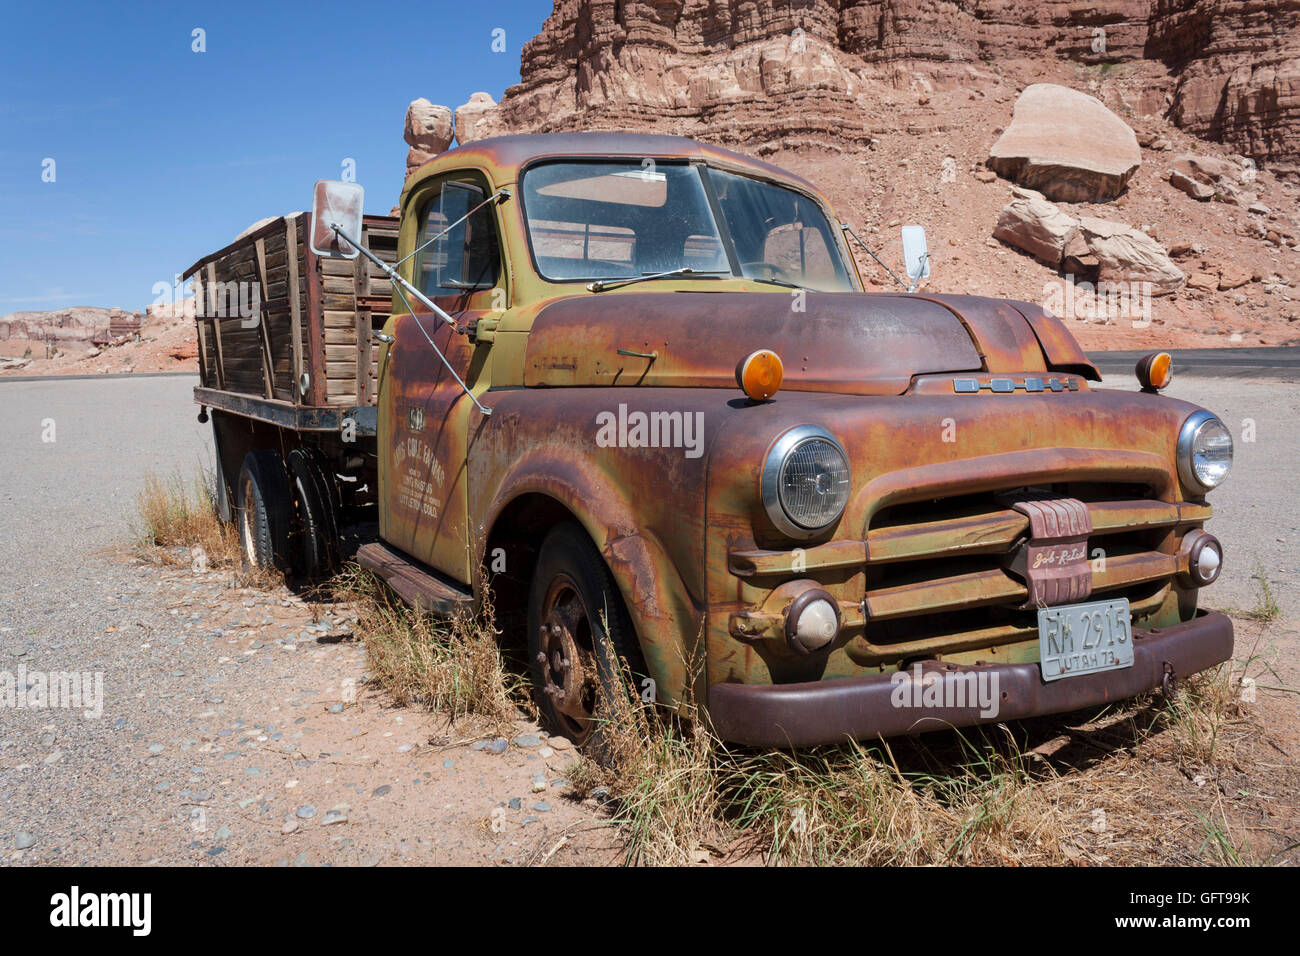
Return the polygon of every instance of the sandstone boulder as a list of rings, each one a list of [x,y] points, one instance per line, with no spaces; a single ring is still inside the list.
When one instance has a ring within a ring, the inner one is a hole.
[[[1236,180],[1240,177],[1241,167],[1232,161],[1210,156],[1191,153],[1184,153],[1175,157],[1173,161],[1174,170],[1202,183],[1213,186],[1221,179]]]
[[[1170,173],[1170,184],[1198,201],[1207,201],[1213,198],[1215,191],[1214,187],[1201,182],[1184,173],[1175,170]]]
[[[408,145],[430,154],[436,154],[447,150],[451,143],[453,132],[453,112],[447,107],[434,104],[424,98],[418,98],[409,104],[405,119],[404,138]]]
[[[1129,226],[1093,217],[1084,216],[1079,218],[1079,236],[1085,244],[1090,254],[1096,258],[1098,269],[1098,282],[1151,282],[1153,294],[1159,295],[1172,292],[1182,287],[1186,280],[1185,275],[1156,241],[1144,233]]]
[[[1118,197],[1141,164],[1141,153],[1133,130],[1096,98],[1056,84],[1035,84],[1026,88],[1015,104],[1012,121],[990,150],[988,165],[1000,175],[1043,193],[1050,200],[1071,202],[1100,202]]]
[[[486,120],[493,118],[498,105],[487,92],[474,92],[468,102],[455,110],[455,130],[457,143],[464,144],[483,138],[486,134],[480,128]]]
[[[1094,217],[1073,217],[1035,191],[1014,187],[1012,200],[1002,211],[992,237],[1027,252],[1053,268],[1075,274],[1095,274],[1098,283],[1151,282],[1154,295],[1168,294],[1181,287],[1187,278],[1155,239],[1138,229]]]
[[[1025,251],[1054,268],[1059,268],[1062,262],[1066,245],[1078,230],[1078,221],[1036,191],[1012,187],[1013,200],[1002,210],[993,233],[994,238]]]
[[[433,104],[425,98],[418,98],[409,104],[405,118],[404,137],[409,147],[406,163],[406,173],[408,177],[414,170],[449,148],[453,133],[453,119],[451,110],[447,107]]]

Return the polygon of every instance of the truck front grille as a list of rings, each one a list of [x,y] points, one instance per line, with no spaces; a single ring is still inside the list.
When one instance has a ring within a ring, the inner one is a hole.
[[[895,662],[904,657],[982,648],[1033,637],[1036,632],[1036,611],[1021,609],[1029,593],[1025,583],[1004,567],[1029,534],[1029,519],[1000,501],[999,495],[1024,489],[911,502],[884,509],[873,516],[866,531],[865,632],[849,649],[863,663]],[[1087,546],[1092,568],[1092,594],[1100,599],[1128,598],[1137,617],[1159,608],[1177,572],[1176,544],[1183,527],[1203,522],[1210,513],[1206,505],[1160,501],[1143,485],[1062,484],[1036,488],[1057,496],[1077,499],[1086,503],[1094,527]]]

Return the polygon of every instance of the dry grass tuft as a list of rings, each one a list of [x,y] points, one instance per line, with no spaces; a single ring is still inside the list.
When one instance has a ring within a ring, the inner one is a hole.
[[[233,526],[222,522],[216,513],[214,485],[210,475],[198,474],[188,479],[176,472],[167,480],[151,470],[144,475],[144,486],[137,498],[137,512],[132,528],[138,552],[154,561],[179,566],[190,566],[199,555],[212,568],[238,567],[238,536]],[[187,549],[183,555],[176,553],[177,548]]]
[[[1067,861],[1060,843],[1060,813],[1046,786],[1028,773],[1025,760],[1007,736],[961,741],[963,756],[944,770],[900,771],[890,749],[848,745],[797,752],[736,750],[717,739],[689,699],[674,715],[642,706],[629,676],[624,692],[604,695],[602,720],[606,721],[604,761],[581,759],[565,771],[579,793],[605,790],[626,841],[626,863],[653,865],[688,865],[725,853],[779,865],[852,865],[966,863],[993,864],[1047,864]]]
[[[1177,766],[1186,773],[1215,766],[1231,760],[1231,752],[1223,746],[1229,730],[1245,727],[1250,722],[1241,700],[1241,677],[1227,663],[1213,670],[1197,674],[1182,682],[1178,693],[1168,700],[1160,715],[1161,727],[1169,731],[1169,739]]]
[[[357,566],[348,566],[334,582],[337,598],[356,602],[360,619],[355,632],[364,642],[373,674],[399,704],[418,703],[454,719],[474,715],[502,728],[532,708],[526,682],[508,666],[502,655],[490,601],[476,614],[467,614],[448,622],[402,603],[377,577]]]
[[[712,860],[775,865],[1022,865],[1239,862],[1252,856],[1237,817],[1214,803],[1220,778],[1240,773],[1261,728],[1241,700],[1241,682],[1253,659],[1189,678],[1172,700],[1154,693],[1073,719],[1049,718],[869,745],[853,743],[794,752],[731,747],[718,739],[691,698],[671,709],[643,704],[631,673],[600,701],[599,754],[579,756],[565,771],[577,796],[600,796],[621,833],[625,863],[633,865],[694,865]],[[452,716],[477,715],[507,726],[530,706],[526,680],[502,657],[491,613],[446,624],[404,606],[371,575],[353,571],[346,580],[350,598],[360,598],[361,628],[375,674],[400,702],[418,702]]]

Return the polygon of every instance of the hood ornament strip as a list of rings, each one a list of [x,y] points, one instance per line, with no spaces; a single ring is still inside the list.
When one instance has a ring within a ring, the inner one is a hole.
[[[1065,378],[1028,376],[1021,380],[1004,377],[996,377],[981,381],[977,378],[953,378],[954,393],[976,393],[986,390],[999,394],[1010,393],[1020,390],[1031,393],[1046,392],[1079,391],[1079,383],[1077,378],[1069,377]]]

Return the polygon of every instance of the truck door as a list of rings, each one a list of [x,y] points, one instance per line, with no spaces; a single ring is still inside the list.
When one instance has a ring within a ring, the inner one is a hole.
[[[472,582],[472,552],[467,514],[467,452],[469,431],[480,424],[483,418],[456,378],[478,394],[486,385],[481,379],[488,343],[475,344],[412,298],[413,314],[394,314],[386,330],[395,339],[380,375],[379,433],[380,536],[388,543],[462,583]],[[494,202],[483,203],[492,194],[489,184],[477,173],[457,172],[420,185],[403,212],[401,255],[417,250],[403,270],[413,284],[464,327],[491,311],[501,311],[505,302],[505,273]],[[414,225],[405,220],[414,212]]]

